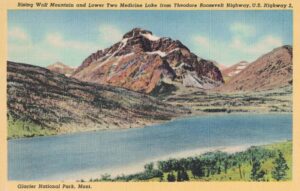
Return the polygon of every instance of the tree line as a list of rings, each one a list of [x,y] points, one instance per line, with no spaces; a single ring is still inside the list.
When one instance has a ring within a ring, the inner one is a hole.
[[[245,151],[232,154],[218,151],[206,153],[199,156],[177,159],[171,159],[157,162],[156,165],[153,163],[149,163],[144,166],[144,170],[143,172],[130,175],[123,175],[112,178],[108,175],[103,175],[100,179],[90,180],[91,181],[146,181],[153,178],[157,178],[161,181],[175,182],[188,181],[192,178],[202,180],[209,180],[209,178],[222,173],[223,176],[228,176],[230,181],[230,178],[227,172],[231,169],[236,169],[237,176],[239,176],[239,180],[249,181],[270,181],[266,176],[268,172],[266,169],[262,169],[262,164],[270,159],[273,161],[273,165],[272,169],[268,169],[273,179],[278,181],[287,179],[287,171],[289,168],[282,152],[281,151],[271,150],[259,147],[251,147]],[[245,168],[251,167],[250,175],[246,177]]]

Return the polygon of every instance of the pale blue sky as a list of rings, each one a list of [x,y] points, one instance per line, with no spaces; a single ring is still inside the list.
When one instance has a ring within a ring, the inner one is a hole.
[[[234,64],[242,60],[253,61],[258,57],[279,46],[286,44],[292,45],[292,36],[293,32],[292,25],[292,11],[117,11],[99,10],[92,11],[74,10],[70,11],[64,10],[48,11],[18,10],[10,10],[8,14],[8,56],[9,60],[44,66],[60,61],[71,66],[78,66],[90,54],[96,51],[107,47],[120,40],[123,34],[135,27],[140,27],[152,31],[156,36],[165,37],[170,37],[175,40],[179,40],[189,48],[193,52],[199,56],[206,59],[215,60],[221,64],[230,65]]]

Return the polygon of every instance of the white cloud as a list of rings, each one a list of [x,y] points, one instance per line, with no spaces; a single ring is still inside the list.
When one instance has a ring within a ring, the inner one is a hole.
[[[209,47],[210,43],[209,39],[208,38],[201,35],[196,35],[193,39],[195,43],[196,43],[200,46],[207,48]]]
[[[105,45],[112,45],[110,44],[115,43],[120,40],[121,40],[122,36],[122,34],[121,30],[117,27],[113,25],[108,24],[104,24],[99,26],[99,38],[100,42],[105,43]]]
[[[66,48],[68,46],[64,41],[63,37],[58,33],[54,33],[52,34],[48,34],[46,37],[46,41],[51,45],[58,48]]]
[[[11,40],[27,41],[31,40],[30,39],[28,35],[22,28],[18,27],[14,27],[10,29],[9,28],[8,35]]]
[[[21,62],[43,66],[46,66],[56,61],[60,61],[66,64],[69,64],[75,66],[79,65],[87,56],[94,52],[98,50],[109,46],[118,41],[122,38],[122,34],[120,30],[116,26],[107,24],[105,25],[100,25],[98,29],[97,27],[98,37],[95,41],[84,41],[75,39],[71,39],[66,36],[62,33],[57,32],[47,33],[43,36],[39,37],[40,39],[35,38],[35,42],[31,37],[29,32],[28,34],[23,28],[15,26],[11,26],[8,31],[8,59],[14,61]]]
[[[236,38],[234,38],[231,47],[234,48],[236,50],[241,51],[245,53],[254,54],[263,54],[271,50],[276,47],[282,46],[283,43],[281,38],[270,35],[266,36],[265,36],[259,40],[254,42],[250,42],[244,39]]]
[[[244,23],[235,23],[230,26],[230,30],[232,33],[231,45],[230,45],[234,50],[238,52],[242,52],[250,54],[255,55],[263,54],[273,49],[274,48],[282,45],[282,39],[278,37],[270,35],[266,35],[257,40],[252,40],[254,39],[250,37],[255,37],[256,33],[256,30],[254,26]]]
[[[51,33],[46,36],[46,42],[53,46],[57,48],[64,48],[82,50],[88,50],[93,51],[97,50],[98,47],[94,44],[93,43],[77,41],[73,40],[66,40],[61,34],[57,33]]]
[[[8,46],[8,56],[9,60],[15,61],[28,63],[31,64],[35,64],[39,65],[44,61],[49,61],[53,60],[58,59],[58,55],[53,51],[49,49],[49,45],[43,42],[37,43],[39,44],[34,44],[30,41],[24,41],[23,43],[15,42],[10,42]]]
[[[22,62],[32,64],[43,66],[46,66],[56,61],[61,61],[66,64],[70,64],[75,66],[81,63],[77,60],[80,56],[83,61],[84,57],[95,51],[99,48],[97,44],[88,42],[83,42],[76,40],[69,40],[65,38],[59,33],[50,33],[46,35],[37,41],[33,42],[31,36],[25,32],[22,28],[18,27],[13,27],[8,30],[8,59],[12,61]],[[71,56],[65,56],[69,54]]]
[[[236,22],[238,23],[234,23],[230,26],[230,30],[233,34],[234,35],[243,37],[247,37],[254,36],[256,34],[256,30],[254,26],[244,23],[242,23]]]
[[[237,23],[228,28],[230,33],[231,37],[227,39],[224,38],[220,39],[216,38],[212,38],[212,39],[200,34],[195,35],[191,37],[192,44],[193,44],[192,48],[198,56],[208,59],[212,59],[216,61],[227,65],[231,65],[236,63],[242,60],[246,60],[250,62],[255,60],[260,56],[272,50],[273,49],[283,45],[283,41],[280,37],[270,34],[264,34],[259,36],[257,31],[251,26]]]

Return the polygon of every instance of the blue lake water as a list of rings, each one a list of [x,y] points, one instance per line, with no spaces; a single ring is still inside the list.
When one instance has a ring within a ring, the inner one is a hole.
[[[79,179],[94,174],[100,175],[115,169],[122,175],[122,169],[149,161],[162,158],[176,153],[198,149],[202,149],[218,147],[231,147],[245,145],[256,145],[270,143],[292,139],[292,114],[226,114],[224,115],[211,115],[198,117],[186,118],[144,128],[120,130],[114,130],[79,133],[67,135],[21,139],[8,141],[8,176],[9,180],[67,180],[71,178]]]

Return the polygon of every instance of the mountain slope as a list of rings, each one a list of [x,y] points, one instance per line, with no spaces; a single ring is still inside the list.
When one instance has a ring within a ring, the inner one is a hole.
[[[210,89],[223,83],[223,79],[220,71],[212,62],[199,58],[178,40],[175,41],[169,38],[160,38],[153,35],[152,32],[138,28],[135,28],[124,35],[121,41],[106,49],[98,51],[88,56],[73,74],[72,77],[83,81],[92,82],[100,84],[109,84],[115,86],[122,87],[139,92],[150,93],[161,93],[165,91],[173,91],[177,89],[176,82],[185,86],[195,87],[203,89]]]
[[[248,66],[238,74],[229,80],[226,84],[216,89],[223,91],[254,91],[269,90],[291,85],[293,77],[292,76],[293,72],[292,65],[292,59],[293,55],[292,51],[292,47],[287,45],[277,48],[270,52],[262,56]]]
[[[60,62],[57,62],[55,63],[48,66],[47,65],[47,69],[49,69],[51,71],[56,72],[62,74],[63,74],[68,77],[72,75],[71,74],[75,71],[75,68],[72,68]]]
[[[10,137],[16,137],[42,135],[46,132],[51,132],[51,134],[56,134],[79,131],[83,131],[113,128],[126,128],[137,127],[173,118],[187,113],[188,109],[178,108],[161,102],[149,96],[119,88],[103,85],[82,82],[48,70],[40,67],[12,62],[7,62],[7,74],[8,107],[9,125],[8,129]],[[27,132],[34,126],[37,126],[32,133]]]

